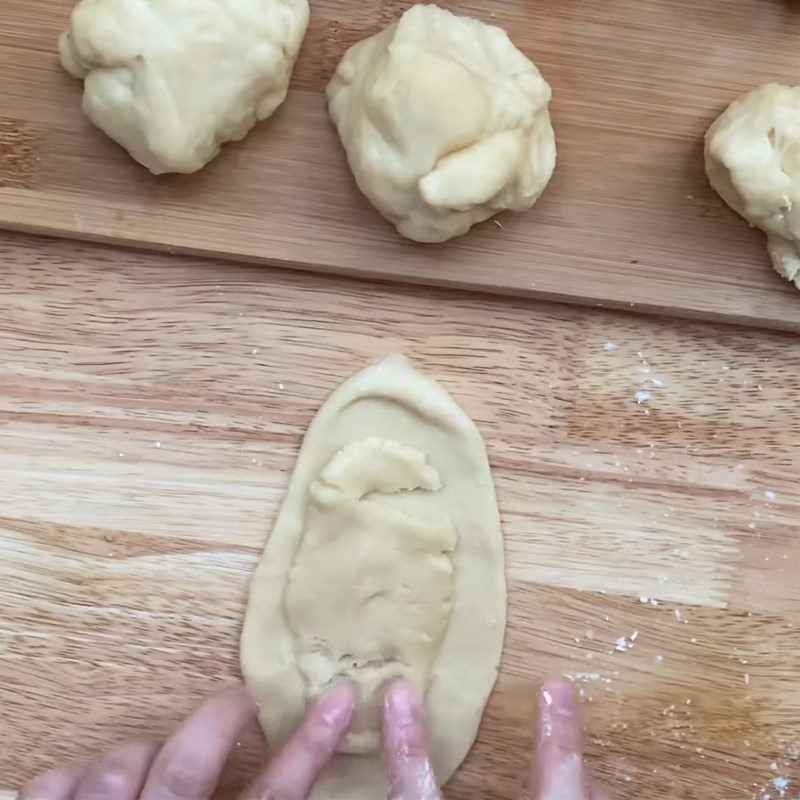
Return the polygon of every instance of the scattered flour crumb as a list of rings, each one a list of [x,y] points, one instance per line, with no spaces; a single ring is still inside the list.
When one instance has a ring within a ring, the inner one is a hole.
[[[788,778],[781,776],[773,779],[772,783],[774,788],[778,790],[780,797],[784,797],[787,789],[788,789],[790,782]]]
[[[618,652],[626,652],[632,648],[639,635],[639,631],[634,631],[629,637],[621,636],[616,640],[615,649]]]
[[[646,404],[650,402],[652,398],[652,393],[648,391],[640,390],[635,393],[635,399],[637,404],[641,405]]]
[[[768,490],[764,492],[764,498],[769,502],[775,502],[777,499],[777,495],[774,491]]]
[[[612,682],[612,678],[597,672],[575,672],[573,673],[564,673],[564,677],[576,682],[588,683],[591,682],[600,682],[608,684]]]
[[[640,603],[649,605],[655,607],[659,605],[659,601],[655,598],[649,597],[646,595],[639,595],[639,601]]]
[[[606,342],[603,346],[603,350],[607,352],[614,351],[617,347],[617,345],[611,342]]]

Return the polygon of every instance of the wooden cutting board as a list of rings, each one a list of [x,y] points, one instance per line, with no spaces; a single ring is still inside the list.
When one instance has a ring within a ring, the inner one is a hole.
[[[799,341],[786,334],[475,295],[341,280],[15,235],[0,244],[0,544],[0,788],[11,790],[52,765],[90,758],[132,736],[163,736],[202,696],[238,676],[238,639],[248,583],[284,494],[302,435],[324,397],[351,373],[398,350],[445,386],[476,422],[486,441],[501,510],[509,587],[508,629],[499,678],[473,751],[448,788],[447,800],[519,800],[518,779],[528,757],[536,683],[549,674],[572,675],[583,694],[590,763],[618,800],[781,800],[774,781],[791,781],[784,800],[795,800],[800,786],[800,478]],[[232,760],[218,797],[229,800],[262,763],[263,739],[252,727]],[[652,393],[649,403],[636,404],[639,390]]]
[[[726,208],[708,186],[703,173],[701,138],[712,119],[739,93],[769,81],[797,82],[800,71],[798,3],[785,0],[570,0],[453,0],[442,5],[502,25],[554,86],[553,114],[560,158],[554,179],[533,213],[504,216],[445,246],[423,246],[403,241],[355,189],[325,110],[324,88],[345,48],[397,18],[409,3],[398,0],[312,0],[312,20],[287,103],[279,113],[194,176],[152,177],[86,121],[79,110],[81,85],[60,71],[55,54],[56,37],[68,18],[71,0],[39,0],[3,0],[0,18],[0,225],[11,228],[217,256],[334,273],[453,286],[724,320],[800,331],[800,294],[769,268],[763,236]]]

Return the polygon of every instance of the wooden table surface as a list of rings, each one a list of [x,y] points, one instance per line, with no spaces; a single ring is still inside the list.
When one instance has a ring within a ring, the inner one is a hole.
[[[443,6],[502,26],[540,68],[553,89],[552,111],[559,153],[555,176],[534,210],[524,214],[506,214],[443,246],[422,246],[403,240],[356,189],[326,110],[324,88],[349,45],[380,30],[410,5],[409,0],[313,0],[311,22],[284,107],[241,142],[229,146],[200,174],[153,177],[89,122],[80,111],[81,85],[59,68],[54,47],[75,0],[35,0],[42,12],[31,14],[31,0],[1,0],[0,35],[0,227],[195,252],[320,272],[479,289],[518,297],[527,296],[731,321],[800,332],[800,293],[770,267],[764,236],[731,211],[709,186],[703,169],[702,136],[715,117],[738,95],[766,82],[797,83],[800,69],[798,0],[440,0]]]
[[[800,794],[800,457],[800,339],[794,335],[427,289],[367,283],[9,234],[0,241],[0,659],[0,787],[13,790],[40,770],[72,758],[87,758],[132,735],[163,735],[204,693],[237,679],[238,638],[248,582],[283,494],[304,429],[329,390],[362,366],[398,350],[444,384],[476,421],[486,440],[501,504],[510,592],[509,626],[500,676],[473,753],[449,787],[449,800],[516,800],[517,778],[528,751],[535,682],[551,673],[574,676],[584,696],[592,766],[622,800],[779,798],[774,780],[790,779],[789,800]],[[244,738],[219,791],[225,799],[254,771],[264,748],[255,728]]]

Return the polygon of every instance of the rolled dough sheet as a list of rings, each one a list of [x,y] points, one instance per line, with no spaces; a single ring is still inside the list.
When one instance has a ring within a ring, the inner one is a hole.
[[[328,398],[307,431],[286,496],[252,583],[241,643],[242,671],[261,707],[260,718],[272,748],[278,748],[300,722],[308,703],[335,681],[348,678],[360,683],[360,703],[350,735],[315,789],[313,800],[384,800],[387,786],[379,751],[380,686],[395,676],[412,681],[424,692],[431,733],[432,758],[438,781],[445,782],[462,762],[475,739],[483,711],[495,681],[503,643],[506,609],[503,543],[492,478],[483,442],[473,422],[439,385],[416,372],[404,357],[395,356],[350,378]]]

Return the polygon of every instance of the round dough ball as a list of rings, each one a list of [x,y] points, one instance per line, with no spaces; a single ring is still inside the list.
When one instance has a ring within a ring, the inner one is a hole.
[[[283,102],[309,17],[308,0],[81,0],[72,13],[70,24],[59,43],[62,64],[67,71],[84,81],[83,109],[92,122],[126,149],[133,158],[157,174],[168,172],[190,173],[200,169],[218,154],[222,143],[243,138],[258,121],[267,118]]]
[[[466,232],[473,225],[504,209],[524,210],[533,206],[549,181],[555,165],[555,139],[548,112],[551,90],[533,63],[515,48],[504,31],[471,18],[456,16],[433,5],[415,5],[386,30],[353,46],[344,56],[328,88],[330,114],[338,130],[358,186],[384,216],[394,223],[402,235],[421,242],[441,242]]]
[[[767,234],[768,250],[774,267],[783,276],[800,288],[800,86],[769,84],[748,93],[731,104],[708,130],[705,139],[705,164],[710,183],[732,209]]]

